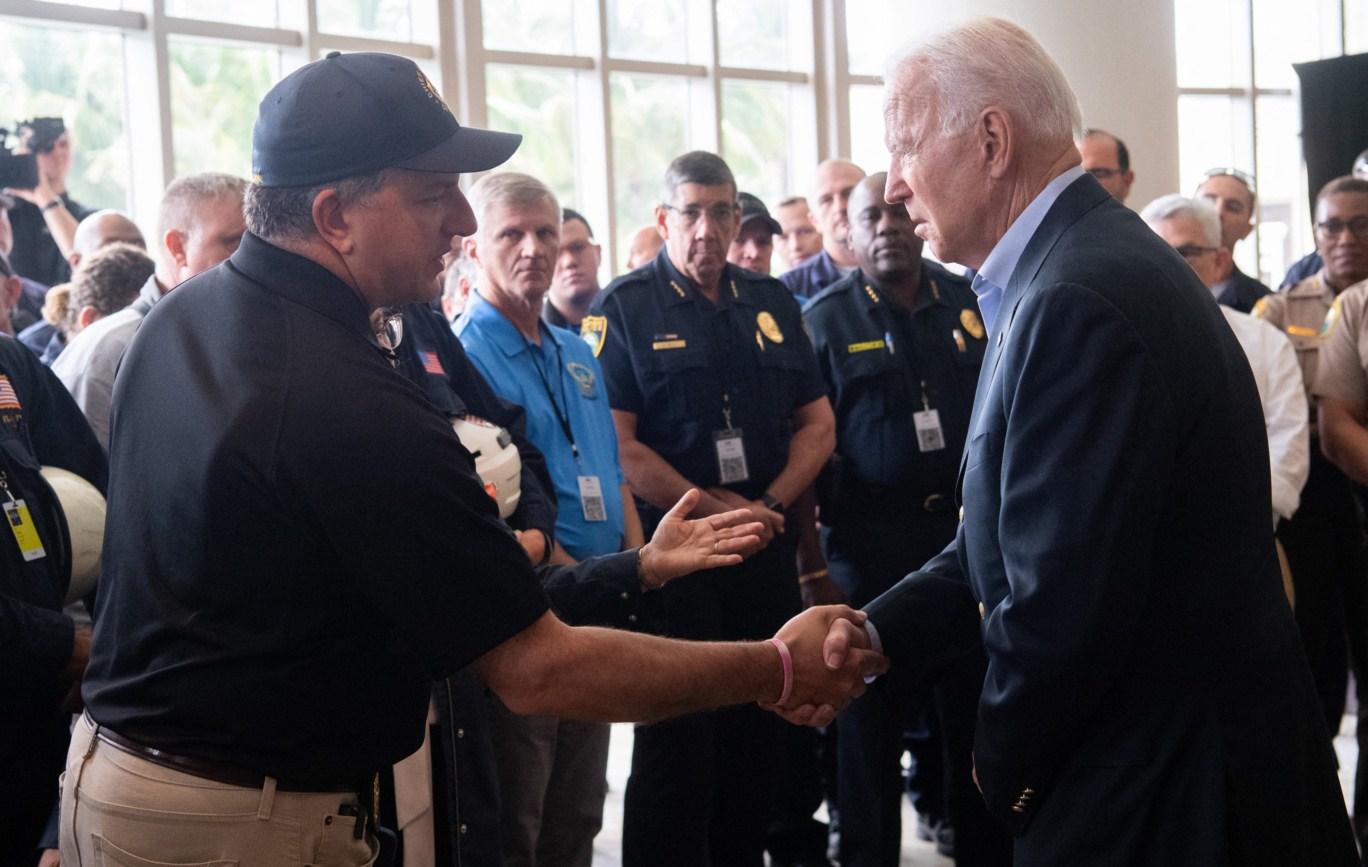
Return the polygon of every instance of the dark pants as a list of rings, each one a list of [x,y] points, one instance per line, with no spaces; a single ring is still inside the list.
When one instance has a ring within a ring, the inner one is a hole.
[[[1368,573],[1364,555],[1364,535],[1357,504],[1350,481],[1321,454],[1318,443],[1312,440],[1309,478],[1302,492],[1300,505],[1292,520],[1282,522],[1277,530],[1287,555],[1295,592],[1295,616],[1330,735],[1337,733],[1344,710],[1349,656],[1346,615],[1346,589],[1360,586]]]
[[[929,797],[921,802],[929,811],[938,800],[955,832],[958,865],[1011,864],[1008,833],[989,816],[971,778],[973,731],[986,662],[980,651],[936,675],[928,684],[912,682],[894,669],[842,714],[839,727],[839,810],[841,817],[841,862],[844,867],[897,867],[901,845],[901,758],[904,732],[922,713],[931,716],[941,737],[934,756],[943,762],[940,782],[922,779],[918,784]],[[958,523],[952,511],[931,513],[914,506],[906,509],[887,509],[854,518],[845,515],[838,526],[823,529],[823,546],[831,574],[856,607],[861,607],[942,550],[953,537]]]
[[[767,827],[774,807],[774,791],[782,759],[786,723],[774,715],[751,705],[681,717],[636,728],[632,768],[624,798],[623,867],[723,867],[761,867]],[[739,640],[768,638],[800,609],[792,541],[783,536],[739,567],[695,574],[670,583],[662,592],[666,635],[698,640]]]

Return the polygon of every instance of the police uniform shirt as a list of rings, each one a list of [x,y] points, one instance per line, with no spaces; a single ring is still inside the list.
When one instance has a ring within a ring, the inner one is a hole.
[[[741,431],[748,479],[727,486],[749,499],[760,496],[786,465],[794,411],[826,394],[796,299],[774,278],[728,265],[720,278],[718,303],[710,302],[672,263],[664,247],[651,263],[616,280],[599,295],[580,329],[601,363],[612,408],[637,416],[636,439],[654,451],[695,486],[719,486],[720,468],[715,436],[726,430]]]
[[[14,240],[10,261],[16,273],[46,286],[52,286],[69,281],[72,269],[53,238],[40,209],[27,201],[19,200],[9,212]],[[63,193],[60,197],[66,209],[78,223],[92,212]]]
[[[1368,281],[1363,281],[1347,289],[1337,297],[1325,319],[1313,392],[1316,397],[1327,397],[1346,402],[1356,407],[1368,406],[1368,307]]]
[[[448,421],[375,344],[366,307],[354,290],[320,266],[247,234],[230,260],[182,285],[152,308],[125,355],[115,386],[108,521],[95,635],[83,695],[93,720],[145,745],[304,783],[357,781],[413,752],[421,741],[431,681],[461,668],[533,623],[548,609],[543,592],[524,551],[501,521]]]
[[[1316,415],[1312,389],[1315,382],[1321,330],[1335,299],[1335,292],[1323,279],[1322,273],[1316,273],[1287,290],[1260,298],[1251,312],[1253,316],[1264,319],[1285,332],[1293,344],[1301,370],[1314,432]]]
[[[557,499],[556,540],[576,559],[621,550],[625,522],[621,488],[624,482],[618,454],[618,444],[599,365],[589,348],[571,332],[540,324],[541,343],[530,343],[507,318],[477,292],[471,292],[465,311],[454,328],[472,362],[501,397],[525,409],[528,437],[545,456]],[[580,478],[597,478],[604,514],[588,515],[581,499]]]
[[[920,504],[931,493],[951,494],[967,432],[986,341],[975,298],[968,282],[931,262],[923,261],[914,310],[903,310],[858,269],[808,302],[804,315],[823,376],[828,384],[837,421],[837,453],[842,484],[893,489],[908,502]],[[935,410],[945,443],[942,448],[922,451],[913,414]]]

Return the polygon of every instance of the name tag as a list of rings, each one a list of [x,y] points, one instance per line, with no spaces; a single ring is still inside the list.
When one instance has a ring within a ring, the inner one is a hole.
[[[584,519],[588,522],[603,522],[607,520],[605,504],[600,479],[596,476],[578,476],[577,479],[582,512]]]
[[[25,501],[21,499],[15,499],[2,505],[10,529],[26,562],[35,561],[46,556],[42,543]]]
[[[853,354],[862,352],[882,349],[886,349],[886,343],[882,340],[867,341],[848,344],[847,350],[848,354]]]
[[[929,409],[914,414],[914,423],[920,452],[925,453],[945,449],[945,442],[938,411],[934,409]]]
[[[721,484],[731,484],[747,481],[749,476],[744,447],[744,443],[741,429],[730,429],[713,432],[719,471],[719,480]]]
[[[652,342],[652,349],[656,351],[675,349],[682,349],[687,347],[687,341],[683,339],[673,339],[669,340],[661,340]]]

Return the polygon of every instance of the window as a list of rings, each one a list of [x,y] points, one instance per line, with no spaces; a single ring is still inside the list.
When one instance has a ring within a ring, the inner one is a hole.
[[[625,253],[630,235],[641,226],[654,221],[654,208],[660,201],[661,182],[665,169],[673,158],[689,149],[688,109],[688,87],[687,79],[614,73],[611,79],[611,100],[613,123],[614,176],[617,249]]]
[[[166,0],[166,14],[180,18],[206,20],[265,27],[275,27],[278,22],[278,10],[276,0],[236,0],[228,4],[220,0]]]
[[[1254,171],[1259,188],[1258,219],[1255,235],[1235,249],[1239,267],[1276,287],[1290,264],[1314,248],[1299,136],[1300,120],[1295,95],[1296,77],[1292,64],[1341,54],[1365,26],[1362,3],[1355,0],[1310,0],[1302,4],[1288,4],[1279,0],[1175,0],[1179,103],[1180,167],[1182,190],[1194,191],[1206,169],[1226,166]],[[1346,27],[1340,33],[1341,15]]]
[[[123,38],[116,33],[79,31],[67,28],[30,26],[0,22],[0,42],[7,46],[6,56],[0,63],[0,103],[6,111],[0,122],[4,126],[36,116],[62,116],[69,131],[73,147],[73,165],[67,181],[71,196],[89,207],[127,207],[128,143],[125,135],[123,89],[109,85],[122,79]]]
[[[681,63],[690,60],[689,18],[686,0],[655,0],[645,3],[634,0],[605,0],[606,4],[609,54],[615,58]]]
[[[873,173],[886,170],[889,165],[889,154],[885,145],[885,128],[882,106],[883,90],[882,85],[855,85],[850,88],[850,111],[851,159],[868,173]]]
[[[420,34],[434,34],[436,26],[435,15],[424,15],[421,20],[415,20],[415,11],[429,9],[430,3],[413,4],[406,0],[317,0],[318,28],[325,33],[411,42]]]
[[[571,54],[575,51],[574,26],[574,5],[566,0],[505,0],[499,5],[497,16],[493,7],[487,8],[489,13],[483,17],[483,41],[486,48],[514,51],[532,51],[551,54]]]
[[[250,177],[252,129],[261,97],[279,77],[277,52],[257,48],[241,48],[187,41],[174,40],[169,43],[169,55],[175,170],[177,175],[203,171],[220,171],[244,177]]]
[[[489,123],[493,128],[523,133],[523,141],[514,156],[501,170],[521,171],[543,180],[554,190],[565,206],[576,202],[574,131],[574,74],[563,70],[491,65],[486,72],[486,81]]]

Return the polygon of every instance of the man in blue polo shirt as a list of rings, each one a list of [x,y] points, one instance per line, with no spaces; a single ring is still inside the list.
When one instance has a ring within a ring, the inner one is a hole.
[[[456,331],[473,362],[502,398],[526,408],[528,438],[545,456],[559,503],[553,561],[568,562],[641,544],[641,525],[620,467],[616,435],[598,363],[587,344],[571,332],[546,324],[540,317],[558,252],[562,211],[553,192],[536,178],[514,173],[489,174],[473,187],[471,196],[479,224],[478,234],[465,240],[466,254],[481,267],[477,292],[472,292]],[[492,713],[502,795],[501,841],[507,867],[538,864],[591,865],[593,839],[601,824],[609,732],[605,724],[575,722],[548,717],[517,717],[495,701]]]

